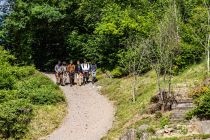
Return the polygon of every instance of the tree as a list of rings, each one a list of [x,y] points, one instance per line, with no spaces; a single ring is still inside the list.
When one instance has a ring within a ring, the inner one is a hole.
[[[132,85],[132,98],[134,103],[135,101],[136,91],[138,79],[138,77],[141,73],[147,69],[148,69],[147,60],[148,54],[147,41],[142,41],[144,40],[134,37],[130,38],[129,37],[127,44],[127,50],[121,53],[120,55],[121,59],[120,60],[120,64],[125,67],[125,68],[129,74],[130,75],[133,77],[133,81],[131,87]]]
[[[154,40],[152,45],[150,45],[150,59],[151,67],[155,70],[157,77],[157,83],[159,91],[160,99],[162,105],[162,109],[160,110],[164,111],[169,104],[170,106],[172,102],[173,103],[174,96],[173,98],[172,90],[171,85],[172,87],[173,67],[173,63],[175,56],[176,50],[178,50],[179,42],[178,26],[177,21],[176,5],[174,1],[171,1],[171,4],[168,9],[163,20],[159,25],[159,29],[153,40]]]

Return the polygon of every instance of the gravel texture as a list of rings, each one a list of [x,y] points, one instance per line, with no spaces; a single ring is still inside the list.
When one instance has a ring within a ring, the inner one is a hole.
[[[114,108],[112,104],[103,96],[99,94],[97,87],[91,84],[87,84],[89,85],[81,86],[82,87],[76,86],[70,87],[69,85],[61,87],[65,95],[68,105],[68,113],[60,127],[57,129],[51,134],[43,139],[52,140],[100,140],[108,131],[112,126],[113,121],[114,117]],[[52,74],[47,74],[47,76],[53,80],[55,83],[55,76]]]

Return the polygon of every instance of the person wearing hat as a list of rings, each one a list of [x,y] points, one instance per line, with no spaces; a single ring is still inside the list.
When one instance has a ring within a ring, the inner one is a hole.
[[[74,65],[72,60],[71,59],[69,66],[68,64],[67,69],[69,76],[70,85],[71,87],[74,83],[75,67],[75,65]]]

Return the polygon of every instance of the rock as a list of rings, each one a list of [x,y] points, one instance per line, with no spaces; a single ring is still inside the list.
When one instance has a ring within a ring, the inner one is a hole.
[[[156,136],[159,136],[157,137],[162,136],[163,136],[164,132],[164,130],[159,130],[157,131],[156,132]]]
[[[149,138],[149,134],[145,132],[141,135],[143,136],[139,139],[142,140],[148,140]]]
[[[138,130],[143,131],[147,130],[149,127],[149,125],[144,124],[142,125],[138,128]]]
[[[207,121],[201,121],[200,123],[201,133],[204,134],[210,134],[210,121],[209,120]]]
[[[119,139],[121,140],[136,140],[136,130],[134,129],[129,129],[127,133],[123,136]]]

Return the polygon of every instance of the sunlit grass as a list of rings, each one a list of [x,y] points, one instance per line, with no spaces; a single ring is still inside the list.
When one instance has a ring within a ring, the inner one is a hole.
[[[29,131],[23,140],[36,140],[41,137],[45,136],[49,134],[54,130],[60,126],[67,112],[66,109],[66,104],[64,103],[60,103],[55,105],[35,106],[34,109],[34,113],[35,115],[31,122],[29,126]]]
[[[156,76],[154,71],[150,71],[142,76],[138,77],[138,94],[136,97],[136,101],[134,104],[132,101],[132,97],[131,92],[132,88],[132,77],[129,77],[117,79],[112,79],[106,78],[101,75],[99,75],[99,82],[98,82],[102,87],[101,92],[105,95],[112,101],[113,101],[116,108],[115,119],[112,129],[108,132],[108,134],[102,139],[107,140],[112,140],[119,137],[122,133],[126,131],[125,124],[129,122],[129,120],[133,119],[135,115],[140,114],[145,111],[145,107],[147,107],[150,100],[151,96],[156,94],[158,90],[156,82]],[[174,88],[177,84],[185,84],[185,83],[189,84],[189,88],[199,84],[200,83],[204,80],[207,75],[205,66],[205,62],[200,64],[194,65],[185,71],[178,75],[173,77],[172,83]],[[148,120],[149,119],[151,124],[159,124],[158,120],[154,120],[154,118],[149,118],[148,119],[137,121],[136,124],[142,124]],[[137,125],[133,124],[132,125],[133,127],[137,127]]]

